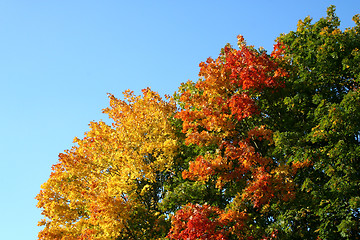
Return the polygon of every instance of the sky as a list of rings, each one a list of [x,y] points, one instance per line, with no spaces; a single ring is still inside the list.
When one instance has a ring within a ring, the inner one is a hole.
[[[0,239],[9,240],[37,239],[37,234],[41,229],[36,222],[42,219],[41,210],[36,208],[35,196],[39,193],[41,184],[49,178],[52,165],[58,162],[58,154],[71,147],[74,136],[81,138],[87,130],[89,121],[108,120],[107,116],[101,113],[102,109],[108,106],[107,92],[121,99],[123,90],[130,89],[139,94],[142,89],[148,87],[162,95],[167,94],[172,95],[183,81],[198,79],[199,63],[210,57],[216,58],[227,42],[236,47],[238,33],[243,35],[249,45],[262,46],[270,52],[277,36],[296,29],[297,21],[311,15],[315,22],[321,17],[326,16],[326,9],[332,4],[336,6],[336,14],[340,17],[342,29],[354,26],[351,17],[360,12],[360,0],[326,1],[325,0],[281,1],[277,0],[269,1],[192,0],[172,1],[70,0],[57,1],[53,0],[0,0],[0,107],[1,111],[0,126],[0,159],[2,171],[0,175]]]

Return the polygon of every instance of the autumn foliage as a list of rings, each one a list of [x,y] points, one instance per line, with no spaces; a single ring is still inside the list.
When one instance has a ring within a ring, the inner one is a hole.
[[[149,237],[163,231],[163,227],[160,223],[164,221],[157,204],[161,197],[162,186],[159,184],[166,178],[165,173],[171,168],[177,148],[174,129],[168,120],[175,110],[174,102],[162,100],[158,94],[149,89],[145,89],[142,96],[135,96],[130,90],[124,93],[125,101],[117,99],[113,95],[109,95],[110,107],[104,110],[113,120],[112,125],[108,125],[103,121],[90,123],[90,131],[86,133],[83,139],[74,138],[76,145],[71,149],[59,155],[59,163],[53,166],[53,171],[48,181],[42,185],[42,189],[38,196],[38,207],[43,208],[43,215],[49,219],[39,222],[46,227],[39,234],[39,239],[111,239],[117,237],[138,239],[138,235],[143,235],[142,230],[138,230],[133,224],[137,224],[134,217],[138,214],[148,221],[147,226],[143,223]],[[152,227],[156,222],[159,227]]]
[[[243,221],[248,217],[247,203],[251,203],[251,208],[260,209],[264,206],[268,206],[272,199],[286,201],[293,197],[293,186],[289,169],[267,156],[264,149],[268,148],[273,144],[272,131],[261,124],[254,124],[253,119],[261,117],[261,110],[256,103],[256,99],[261,97],[264,89],[275,92],[279,88],[284,87],[284,79],[287,75],[287,71],[280,66],[282,59],[282,48],[280,42],[276,45],[271,56],[247,46],[242,36],[238,36],[240,50],[226,46],[219,57],[215,60],[209,58],[206,62],[200,64],[200,80],[196,83],[189,82],[183,85],[180,89],[179,101],[183,107],[175,116],[183,121],[182,131],[185,135],[185,143],[189,145],[193,144],[210,149],[204,154],[198,155],[194,160],[190,161],[188,170],[182,172],[183,178],[213,184],[225,194],[231,195],[232,203],[223,211],[216,210],[219,219],[227,219],[228,223],[213,221],[212,224],[228,226],[230,222],[235,222],[232,227],[219,233],[213,233],[214,239],[227,239],[231,236],[246,237],[246,225]],[[181,239],[208,239],[206,233],[203,238],[198,236],[193,238],[183,234],[170,234],[170,238]],[[185,214],[180,211],[174,216],[172,231],[177,231],[179,214]],[[232,193],[232,185],[238,185],[237,189]],[[237,215],[241,215],[241,223],[237,222]],[[188,209],[194,205],[187,205]],[[189,228],[182,231],[189,232]]]
[[[200,64],[199,81],[183,83],[173,97],[162,98],[148,87],[139,97],[130,91],[124,91],[124,101],[109,94],[110,106],[102,111],[111,119],[110,123],[102,121],[89,123],[90,129],[82,139],[74,138],[74,147],[59,155],[59,162],[53,166],[51,175],[36,198],[45,218],[38,223],[42,228],[38,239],[181,239],[185,240],[208,239],[220,240],[243,239],[360,239],[359,155],[360,151],[360,94],[359,90],[360,68],[360,22],[358,14],[354,17],[355,27],[341,31],[334,7],[329,7],[326,17],[313,24],[309,18],[299,22],[297,31],[279,36],[271,53],[247,45],[243,37],[238,35],[238,50],[227,44],[216,59],[210,58]]]

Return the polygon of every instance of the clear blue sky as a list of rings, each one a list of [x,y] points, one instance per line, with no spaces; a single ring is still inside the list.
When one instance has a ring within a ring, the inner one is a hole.
[[[0,106],[1,112],[0,127],[1,133],[0,144],[1,160],[0,189],[0,238],[6,240],[37,239],[37,221],[42,218],[34,198],[40,189],[40,185],[49,177],[51,165],[56,163],[58,154],[71,146],[74,136],[81,137],[88,128],[89,121],[93,120],[108,119],[100,111],[108,105],[107,92],[112,93],[119,97],[124,90],[131,89],[138,93],[144,88],[148,86],[162,94],[173,94],[181,83],[189,79],[197,80],[198,64],[209,56],[217,57],[220,49],[228,42],[235,45],[237,35],[242,34],[249,44],[271,50],[275,38],[280,34],[295,30],[297,21],[309,15],[316,20],[326,15],[326,9],[331,3],[337,6],[337,14],[342,22],[342,28],[353,26],[351,19],[353,15],[360,12],[360,0],[334,1],[317,0],[305,1],[236,1],[216,0],[167,1],[73,0],[22,0],[1,0],[0,5]]]

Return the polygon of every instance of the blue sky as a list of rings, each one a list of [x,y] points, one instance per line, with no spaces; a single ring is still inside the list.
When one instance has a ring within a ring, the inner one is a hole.
[[[280,34],[295,30],[297,21],[309,15],[316,20],[326,15],[326,9],[331,3],[337,6],[336,12],[342,22],[342,28],[354,26],[351,17],[360,12],[360,0],[336,1],[315,0],[309,1],[226,1],[197,0],[187,1],[134,1],[106,0],[102,1],[82,0],[43,1],[33,0],[0,0],[0,106],[2,114],[0,121],[1,136],[0,141],[1,163],[2,171],[0,178],[1,195],[0,200],[0,238],[6,240],[37,239],[37,221],[42,218],[34,198],[40,190],[40,185],[48,179],[51,169],[51,165],[55,164],[59,153],[72,146],[72,141],[75,136],[82,137],[83,133],[88,130],[88,123],[93,120],[108,119],[100,111],[108,105],[107,93],[112,93],[119,97],[124,90],[131,89],[137,93],[149,86],[162,95],[173,94],[181,83],[189,79],[197,80],[198,64],[209,56],[216,57],[223,46],[227,43],[236,44],[236,36],[241,33],[249,44],[264,48],[271,51],[274,40]]]

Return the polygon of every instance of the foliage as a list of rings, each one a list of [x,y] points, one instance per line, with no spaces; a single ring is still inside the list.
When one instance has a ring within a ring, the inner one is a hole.
[[[163,194],[163,184],[168,179],[177,147],[174,129],[168,119],[176,109],[174,103],[162,100],[156,92],[146,89],[141,96],[136,96],[130,91],[125,92],[125,101],[120,100],[109,94],[110,107],[104,110],[113,121],[111,126],[102,121],[90,123],[90,131],[86,133],[83,139],[74,138],[75,146],[59,156],[59,163],[53,166],[53,171],[48,181],[42,185],[42,191],[37,195],[38,207],[43,208],[43,214],[48,218],[39,223],[45,227],[39,234],[39,239],[150,239],[155,236],[167,235],[168,227],[163,212],[158,208],[158,204]]]
[[[360,75],[360,32],[359,15],[353,17],[357,26],[340,31],[339,26],[340,22],[335,13],[335,7],[330,7],[327,12],[327,16],[312,25],[310,17],[298,22],[298,27],[296,31],[280,36],[278,40],[286,46],[286,58],[290,65],[291,77],[287,79],[284,95],[277,100],[270,109],[276,106],[276,110],[268,111],[269,116],[279,115],[273,121],[275,149],[274,154],[277,158],[286,160],[289,165],[310,161],[312,165],[301,170],[294,178],[297,185],[296,201],[287,207],[275,225],[291,240],[295,236],[308,239],[318,237],[322,239],[336,239],[340,238],[355,239],[360,239],[359,203],[354,199],[359,199],[360,175],[359,153],[360,147],[359,137],[360,129],[359,121],[360,99],[359,85]],[[280,122],[276,119],[287,119]]]
[[[188,170],[184,170],[182,174],[183,178],[203,183],[208,186],[217,189],[226,197],[221,205],[216,202],[208,203],[224,209],[216,212],[220,218],[226,218],[232,227],[222,231],[219,239],[231,237],[237,238],[247,236],[252,234],[263,235],[264,231],[253,229],[247,229],[254,220],[254,216],[250,219],[249,211],[259,215],[263,208],[267,208],[272,199],[285,200],[291,199],[293,184],[287,178],[291,173],[287,171],[286,167],[274,162],[267,154],[267,150],[272,143],[272,131],[259,124],[258,120],[260,111],[256,103],[266,91],[274,91],[283,85],[282,79],[286,74],[277,61],[281,56],[281,45],[277,44],[271,56],[246,45],[243,37],[239,36],[239,51],[227,45],[216,60],[209,58],[205,63],[201,63],[200,78],[197,83],[188,82],[182,85],[179,92],[178,101],[182,108],[175,116],[183,121],[182,131],[186,136],[185,141],[186,145],[196,145],[203,150],[190,162]],[[173,225],[169,238],[189,239],[186,228],[178,233],[181,223],[179,214],[184,214],[181,209],[173,218]],[[196,205],[187,205],[190,209]],[[248,222],[244,224],[246,218]]]
[[[354,16],[355,27],[339,30],[340,21],[335,14],[335,7],[330,6],[326,16],[315,23],[308,17],[298,23],[298,30],[279,36],[271,54],[247,45],[243,37],[238,35],[238,50],[227,44],[216,59],[209,58],[200,64],[199,81],[183,83],[172,99],[164,100],[155,92],[145,88],[141,97],[126,90],[124,102],[109,94],[110,107],[103,111],[114,121],[110,126],[103,121],[90,123],[90,130],[83,139],[76,138],[74,147],[59,155],[59,163],[53,166],[53,172],[37,196],[38,204],[46,218],[38,224],[45,226],[39,234],[39,239],[259,239],[360,239],[360,158],[360,93],[359,89],[360,71],[360,15]]]

